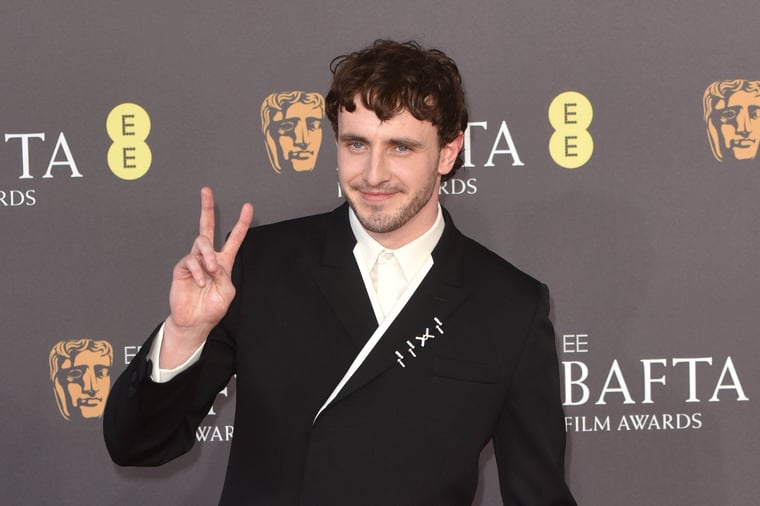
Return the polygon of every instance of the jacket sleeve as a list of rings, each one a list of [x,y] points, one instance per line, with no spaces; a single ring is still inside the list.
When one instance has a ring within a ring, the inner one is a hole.
[[[528,334],[493,436],[493,442],[499,473],[502,498],[505,506],[529,505],[534,506],[555,506],[576,504],[565,482],[564,471],[565,438],[564,417],[560,396],[559,371],[553,327],[549,319],[549,295],[546,285],[540,285],[540,292],[538,296],[532,323]]]
[[[166,383],[155,383],[150,378],[151,363],[146,356],[155,336],[154,332],[115,383],[109,395],[103,418],[103,430],[106,446],[113,461],[121,466],[154,466],[163,464],[189,451],[194,446],[196,429],[211,407],[219,391],[223,389],[233,373],[234,355],[216,336],[222,331],[218,327],[208,339],[199,361]]]

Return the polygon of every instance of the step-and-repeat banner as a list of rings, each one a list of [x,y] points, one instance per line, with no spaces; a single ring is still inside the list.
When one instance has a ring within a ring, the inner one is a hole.
[[[0,426],[1,482],[5,504],[213,504],[218,500],[233,432],[235,379],[223,390],[197,432],[192,452],[161,468],[119,468],[110,462],[102,441],[101,416],[110,387],[166,312],[172,265],[188,250],[197,230],[200,186],[211,185],[216,192],[218,228],[229,231],[244,200],[254,202],[256,225],[334,208],[342,202],[336,183],[335,147],[323,106],[332,58],[384,36],[442,48],[461,65],[470,109],[465,168],[440,191],[459,228],[551,287],[568,440],[567,471],[570,487],[583,505],[745,505],[756,504],[760,381],[758,315],[760,231],[760,59],[757,4],[753,1],[426,1],[346,2],[219,1],[48,2],[5,0],[0,4],[0,221],[2,420]],[[492,449],[482,453],[477,506],[501,505]]]

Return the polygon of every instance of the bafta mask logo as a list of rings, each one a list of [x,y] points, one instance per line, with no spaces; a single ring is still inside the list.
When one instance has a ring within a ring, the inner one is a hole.
[[[265,144],[272,168],[279,174],[286,168],[297,172],[312,171],[315,167],[322,140],[322,126],[325,110],[324,99],[320,94],[300,91],[271,93],[262,103],[261,110],[262,131],[265,137]]]
[[[59,411],[66,420],[76,417],[87,418],[97,418],[102,416],[110,387],[110,371],[113,359],[112,345],[106,341],[83,338],[63,341],[56,344],[51,350],[49,358],[51,379]]]
[[[760,81],[750,81],[742,79],[717,81],[709,85],[704,94],[704,119],[706,123],[709,142],[713,154],[719,162],[725,159],[746,160],[752,160],[757,156],[760,139]]]

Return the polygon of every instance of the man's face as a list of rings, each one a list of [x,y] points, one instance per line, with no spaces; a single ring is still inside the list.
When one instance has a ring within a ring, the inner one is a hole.
[[[760,139],[760,96],[746,91],[738,91],[729,96],[726,101],[720,103],[716,108],[718,115],[716,123],[719,127],[723,145],[724,151],[732,150],[735,159],[740,160],[754,159],[757,153]]]
[[[285,162],[289,163],[294,171],[309,171],[314,169],[322,138],[322,111],[317,107],[299,102],[291,105],[285,110],[276,112],[273,116],[270,128],[270,134],[276,141],[282,165],[287,166]]]
[[[102,415],[110,388],[110,359],[106,356],[89,350],[85,350],[77,354],[72,361],[67,359],[61,366],[60,380],[66,391],[67,399],[70,404],[70,409],[79,409],[83,418],[96,418]]]
[[[343,193],[362,224],[376,240],[386,247],[397,248],[418,237],[432,225],[437,215],[438,193],[441,176],[450,172],[462,142],[462,135],[442,148],[439,142],[437,129],[431,122],[418,120],[405,110],[386,121],[380,121],[373,111],[366,109],[357,95],[354,100],[356,107],[355,112],[339,111],[337,145],[339,182]]]

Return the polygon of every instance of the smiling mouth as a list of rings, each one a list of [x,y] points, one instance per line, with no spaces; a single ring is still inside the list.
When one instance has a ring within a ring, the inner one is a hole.
[[[352,187],[352,189],[361,195],[362,199],[368,202],[380,202],[391,198],[397,194],[402,193],[401,189],[390,185],[373,187],[366,185],[358,184]]]
[[[366,192],[360,191],[361,194],[364,200],[372,202],[377,202],[385,200],[390,198],[395,195],[395,192]]]

